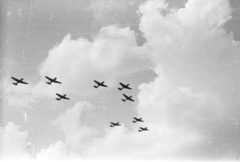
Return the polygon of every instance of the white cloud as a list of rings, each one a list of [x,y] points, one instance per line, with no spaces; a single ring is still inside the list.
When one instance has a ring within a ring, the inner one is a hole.
[[[207,66],[206,63],[210,61],[216,61],[212,63],[222,62],[227,57],[221,57],[221,60],[216,60],[216,58],[219,54],[224,55],[222,50],[225,49],[232,48],[232,36],[227,35],[223,27],[224,23],[231,18],[231,10],[229,6],[229,2],[226,0],[220,0],[216,1],[212,0],[209,1],[203,0],[204,1],[190,0],[186,3],[186,7],[178,10],[172,10],[168,15],[163,15],[162,12],[168,8],[164,1],[154,0],[156,1],[149,1],[139,7],[139,12],[141,15],[140,29],[144,34],[144,35],[147,40],[146,45],[154,49],[153,55],[153,59],[159,63],[166,66],[168,63],[168,68],[183,68],[183,66],[187,66],[191,63],[199,65],[199,64]]]
[[[30,82],[30,85],[20,85],[16,86],[12,85],[13,81],[11,78],[5,78],[2,83],[3,95],[3,101],[4,107],[13,108],[23,108],[27,109],[31,106],[29,105],[34,102],[35,93],[36,92],[32,90],[33,88],[33,87]]]
[[[59,91],[63,93],[70,92],[77,95],[80,93],[84,96],[90,96],[94,94],[93,79],[105,80],[109,86],[113,87],[117,78],[131,74],[146,67],[150,66],[148,58],[152,57],[156,66],[155,71],[157,75],[156,79],[152,82],[139,85],[137,113],[146,122],[133,124],[133,131],[124,127],[107,128],[104,137],[98,137],[96,130],[81,123],[81,115],[84,110],[94,109],[93,105],[87,102],[78,102],[53,122],[60,126],[66,136],[66,142],[58,142],[48,148],[41,151],[37,157],[54,159],[69,158],[69,153],[74,153],[86,158],[113,158],[122,159],[126,158],[141,159],[180,159],[196,155],[199,150],[205,148],[204,143],[211,134],[200,133],[202,128],[209,131],[214,131],[206,128],[205,124],[213,124],[217,121],[221,121],[228,112],[224,98],[224,86],[225,82],[220,82],[218,90],[212,89],[218,81],[228,76],[229,67],[223,63],[231,63],[239,70],[239,64],[232,58],[238,58],[239,44],[233,42],[232,36],[226,34],[222,27],[225,22],[231,17],[231,11],[227,0],[205,0],[201,1],[189,0],[185,8],[178,10],[173,10],[168,14],[164,15],[160,13],[168,7],[164,1],[156,0],[146,2],[140,6],[141,19],[140,28],[147,40],[145,47],[137,47],[134,32],[127,28],[120,29],[114,26],[102,28],[92,43],[82,38],[73,41],[68,34],[59,45],[54,47],[40,67],[41,82],[35,87],[38,91],[52,95]],[[64,84],[48,87],[44,82],[44,75],[52,77],[58,77]],[[138,132],[139,126],[147,127],[151,130],[148,132]],[[200,80],[204,77],[211,78],[208,80]],[[146,55],[147,51],[151,51],[152,55]]]
[[[176,153],[180,150],[182,150],[190,144],[194,142],[195,143],[201,138],[197,134],[190,132],[186,131],[183,129],[173,129],[170,127],[159,124],[160,125],[148,124],[148,128],[150,128],[150,132],[146,132],[138,133],[137,125],[134,131],[127,130],[124,126],[111,129],[112,130],[107,130],[106,136],[103,138],[96,138],[92,141],[90,146],[95,149],[94,153],[90,151],[84,155],[91,159],[97,158],[104,159],[147,159],[165,159],[171,156],[177,158]]]
[[[73,107],[68,109],[56,119],[51,123],[54,125],[58,125],[59,127],[64,133],[66,137],[66,141],[64,142],[58,141],[54,144],[45,149],[43,149],[38,153],[37,154],[37,158],[38,160],[47,159],[55,159],[53,160],[62,159],[78,159],[80,158],[80,154],[83,154],[85,150],[90,148],[85,144],[92,138],[92,136],[97,134],[96,130],[90,127],[82,125],[81,123],[81,119],[80,117],[83,111],[91,110],[95,107],[89,103],[85,101],[82,102],[77,102]]]
[[[43,91],[48,94],[55,94],[55,92],[64,93],[68,92],[80,96],[88,96],[94,94],[96,91],[92,88],[94,84],[93,80],[95,79],[100,81],[104,80],[107,85],[111,88],[115,83],[117,78],[126,76],[149,66],[149,61],[145,60],[146,54],[146,49],[137,46],[134,34],[128,27],[121,29],[115,26],[109,26],[101,29],[99,33],[95,38],[93,42],[91,42],[83,38],[80,38],[72,41],[70,35],[67,35],[59,45],[50,50],[48,56],[39,69],[42,80],[36,87],[39,91]],[[43,84],[44,76],[47,76],[54,77],[58,77],[63,84],[61,85],[55,85],[49,88],[49,85]]]
[[[46,149],[42,149],[39,154],[38,152],[37,155],[37,159],[40,160],[48,160],[52,159],[57,160],[61,160],[65,159],[69,157],[68,148],[66,144],[60,141],[57,141],[55,144],[51,145]]]
[[[78,151],[81,150],[81,144],[82,146],[85,142],[86,138],[88,138],[97,133],[98,132],[94,129],[87,126],[85,126],[81,125],[81,119],[80,117],[82,112],[93,108],[93,105],[85,101],[84,102],[80,102],[76,103],[74,107],[72,108],[67,109],[67,110],[64,114],[60,115],[57,119],[53,121],[53,124],[56,124],[60,126],[66,136],[66,142],[71,149],[74,150]],[[80,144],[80,149],[79,147]]]
[[[0,143],[1,157],[5,159],[25,158],[28,158],[28,155],[25,154],[23,149],[28,136],[28,132],[24,131],[20,131],[20,126],[14,124],[13,122],[9,122],[4,129],[0,127]]]
[[[186,87],[171,87],[171,84],[160,70],[156,69],[159,76],[152,82],[148,84],[143,84],[139,86],[140,91],[138,98],[139,102],[138,109],[138,116],[143,118],[144,123],[133,125],[134,129],[133,130],[129,130],[123,126],[111,129],[107,129],[105,137],[101,138],[95,137],[89,145],[96,150],[94,153],[87,152],[84,156],[91,158],[98,158],[135,159],[159,159],[178,160],[187,156],[191,156],[191,152],[188,151],[201,144],[206,140],[203,134],[200,133],[200,126],[213,119],[220,119],[222,114],[220,110],[219,106],[223,107],[222,102],[216,98],[204,93],[193,93],[191,89]],[[150,130],[149,132],[143,132],[139,133],[138,130],[140,126],[145,127],[147,126]]]
[[[147,121],[155,123],[156,122],[164,123],[176,125],[183,127],[187,124],[190,123],[196,126],[196,125],[209,120],[217,120],[223,117],[226,105],[224,103],[219,97],[214,95],[207,92],[201,92],[195,93],[188,87],[174,87],[170,79],[167,79],[163,72],[157,68],[156,69],[158,76],[154,81],[148,84],[142,84],[139,86],[140,92],[138,96],[139,100],[138,111],[140,116],[143,116]]]
[[[29,143],[26,143],[24,147],[24,151],[26,154],[30,156],[34,156],[35,152],[35,147],[31,142],[27,142]]]
[[[219,73],[220,69],[216,69],[216,65],[226,60],[231,60],[239,49],[234,43],[231,35],[226,35],[225,31],[222,27],[225,22],[231,17],[231,12],[228,1],[224,0],[214,1],[201,1],[191,0],[186,4],[186,8],[178,10],[172,10],[169,14],[163,15],[161,11],[166,10],[167,6],[164,1],[154,0],[156,1],[149,1],[140,6],[141,19],[140,28],[147,40],[145,46],[150,49],[153,53],[152,57],[157,66],[155,70],[158,76],[153,82],[141,84],[139,87],[140,91],[138,97],[139,102],[138,107],[138,116],[143,118],[145,122],[138,126],[148,126],[150,131],[141,133],[137,132],[137,126],[134,124],[134,131],[128,130],[124,127],[119,127],[112,129],[106,130],[106,136],[102,138],[96,138],[92,141],[90,146],[96,149],[94,156],[90,153],[85,156],[99,158],[138,158],[169,159],[178,160],[187,157],[194,157],[199,151],[200,146],[204,149],[208,147],[205,143],[211,135],[201,132],[202,128],[206,131],[215,131],[205,125],[215,124],[219,121],[223,121],[227,113],[226,104],[222,94],[217,91],[213,91],[210,87],[204,87],[199,80],[204,76],[216,79],[223,79],[221,75],[227,77],[225,71]],[[229,50],[234,54],[229,56],[225,53]],[[210,81],[208,81],[210,85],[215,85]]]

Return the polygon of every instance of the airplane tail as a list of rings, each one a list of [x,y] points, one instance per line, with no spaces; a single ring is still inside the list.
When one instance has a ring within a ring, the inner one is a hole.
[[[122,99],[123,102],[127,101],[123,99]]]
[[[120,90],[122,90],[122,88],[117,88]]]
[[[141,130],[137,130],[140,132],[141,132]]]
[[[50,85],[51,85],[51,82],[45,82]]]
[[[94,88],[98,88],[98,86],[93,86]]]
[[[136,121],[131,121],[134,123],[136,123]]]
[[[110,127],[113,127],[113,125],[110,125]]]
[[[12,83],[13,85],[17,85],[19,83]]]
[[[59,101],[60,99],[61,98],[57,98],[55,99]]]

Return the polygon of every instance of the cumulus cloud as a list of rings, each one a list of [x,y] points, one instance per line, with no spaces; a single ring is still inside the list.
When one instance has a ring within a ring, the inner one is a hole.
[[[48,160],[52,159],[57,160],[61,160],[65,159],[69,157],[68,148],[66,144],[60,141],[57,141],[55,144],[51,145],[46,149],[42,149],[38,154],[37,152],[37,159],[40,160],[48,159]]]
[[[81,116],[83,111],[87,111],[93,109],[94,107],[93,105],[85,101],[84,101],[76,103],[72,108],[68,109],[56,119],[52,121],[52,125],[57,125],[63,132],[65,134],[65,138],[66,138],[65,142],[59,141],[58,140],[55,144],[51,145],[47,148],[42,149],[38,154],[37,152],[37,156],[36,158],[40,160],[45,159],[73,159],[80,158],[80,155],[87,151],[85,150],[90,150],[89,146],[87,144],[90,139],[95,135],[98,133],[95,129],[82,124],[81,121]]]
[[[138,97],[139,103],[137,108],[138,116],[143,118],[144,123],[133,125],[133,130],[130,130],[123,126],[111,129],[106,129],[106,133],[105,137],[101,138],[96,137],[91,141],[90,146],[95,149],[95,153],[89,152],[83,155],[89,158],[97,158],[136,159],[159,159],[178,160],[194,156],[196,152],[193,151],[210,139],[208,139],[205,134],[201,132],[204,125],[213,120],[217,121],[221,119],[224,111],[224,103],[219,98],[203,92],[201,93],[195,93],[188,87],[172,87],[172,85],[159,68],[156,68],[156,72],[159,76],[152,82],[147,84],[145,83],[139,86],[140,91]],[[146,126],[151,130],[148,132],[143,132],[139,133],[138,130],[140,126],[145,128]]]
[[[147,123],[147,125],[150,130],[149,132],[145,132],[139,133],[138,131],[138,127],[136,126],[134,131],[131,131],[125,128],[124,126],[107,130],[105,138],[94,138],[91,142],[90,147],[94,148],[94,152],[87,152],[84,156],[89,158],[114,159],[152,159],[150,160],[159,159],[175,159],[179,158],[178,151],[187,147],[193,143],[200,140],[200,138],[197,134],[192,132],[184,131],[185,130],[180,128],[178,129],[174,128],[174,129],[164,125],[151,124]]]
[[[21,85],[15,86],[11,84],[14,82],[14,81],[9,78],[5,78],[4,80],[3,78],[2,86],[3,92],[2,90],[3,100],[4,107],[20,108],[25,107],[23,108],[28,109],[30,105],[30,104],[34,102],[34,98],[36,95],[35,91],[33,91],[33,87],[31,84],[27,86],[25,85]]]
[[[29,142],[25,144],[24,149],[25,153],[30,156],[34,156],[35,152],[35,146],[30,142]]]
[[[120,159],[124,158],[165,159],[182,159],[186,157],[199,158],[199,150],[208,148],[209,137],[215,138],[212,142],[217,142],[216,134],[209,132],[217,130],[208,126],[224,121],[225,116],[228,112],[227,103],[222,95],[223,89],[217,91],[201,82],[204,77],[209,85],[214,85],[214,81],[228,77],[227,72],[229,68],[226,64],[233,63],[233,58],[237,57],[236,53],[239,49],[239,43],[234,43],[231,35],[227,35],[223,27],[224,23],[231,18],[231,11],[228,1],[224,0],[214,1],[206,1],[189,0],[184,8],[177,10],[172,10],[166,14],[162,13],[169,8],[165,1],[153,0],[142,4],[139,9],[141,16],[140,28],[147,41],[143,47],[136,47],[134,35],[128,28],[120,29],[114,26],[103,28],[92,43],[81,38],[76,41],[70,40],[69,36],[65,37],[62,43],[49,52],[49,56],[40,68],[41,76],[53,74],[58,74],[70,88],[69,82],[75,83],[77,81],[81,83],[81,79],[84,75],[84,82],[93,80],[92,76],[99,77],[105,80],[109,80],[109,76],[114,76],[110,83],[110,88],[114,83],[114,79],[128,69],[130,74],[135,71],[129,65],[133,65],[134,60],[145,66],[140,58],[145,53],[140,50],[151,52],[151,56],[146,54],[147,58],[151,57],[155,64],[155,71],[157,76],[153,82],[140,84],[139,89],[137,110],[138,116],[143,118],[145,122],[140,124],[134,124],[132,130],[125,127],[106,128],[104,137],[92,136],[94,131],[79,124],[79,117],[85,106],[94,107],[90,104],[85,102],[78,103],[54,122],[59,124],[66,136],[66,143],[73,149],[84,146],[89,146],[90,150],[81,151],[81,157],[94,158],[115,158]],[[137,132],[140,126],[149,128],[150,132]],[[88,142],[83,142],[81,134],[85,137],[91,136]],[[80,50],[87,54],[78,54]],[[233,52],[229,55],[225,54],[227,51]],[[128,52],[134,50],[133,55]],[[201,130],[209,131],[207,134]],[[137,70],[141,69],[137,64]],[[63,65],[72,65],[67,67]],[[80,62],[74,60],[81,60]]]
[[[16,125],[12,122],[9,122],[6,126],[5,128],[0,128],[0,146],[1,154],[0,154],[2,158],[6,159],[23,158],[27,158],[28,156],[24,153],[24,149],[23,149],[28,136],[28,132],[24,131],[20,131],[21,126]]]
[[[108,84],[111,89],[115,83],[117,78],[126,76],[149,66],[149,62],[145,59],[146,51],[143,47],[138,47],[135,39],[134,32],[127,27],[122,29],[115,26],[109,26],[101,29],[99,33],[95,38],[93,42],[88,41],[87,39],[81,38],[72,41],[70,35],[67,35],[60,44],[51,49],[47,58],[40,66],[39,70],[42,80],[35,88],[41,91],[45,89],[47,94],[56,94],[53,92],[60,92],[65,93],[68,89],[68,93],[72,93],[79,96],[88,96],[94,94],[94,89],[92,88],[94,79],[101,81],[104,80],[106,84]],[[52,77],[57,77],[64,83],[61,85],[55,85],[50,89],[46,87],[47,85],[43,83],[44,77],[45,75]],[[78,93],[83,92],[85,93]]]
[[[49,55],[39,68],[41,80],[35,88],[45,94],[53,95],[57,91],[64,93],[67,91],[78,96],[92,96],[97,92],[93,92],[93,80],[104,80],[110,88],[114,87],[117,78],[129,75],[143,69],[155,66],[155,72],[157,76],[152,82],[139,84],[137,110],[138,117],[143,117],[144,123],[133,124],[131,129],[124,126],[105,129],[105,134],[101,137],[97,136],[97,132],[94,128],[81,124],[82,111],[93,110],[95,106],[86,101],[77,103],[56,119],[53,123],[61,128],[67,138],[65,142],[57,142],[38,154],[38,158],[69,158],[70,153],[76,154],[83,158],[152,159],[159,159],[178,160],[186,157],[197,158],[214,158],[212,153],[216,153],[216,143],[223,143],[229,139],[225,132],[230,133],[232,126],[221,127],[224,131],[215,128],[221,125],[225,120],[237,112],[237,104],[227,109],[229,105],[229,100],[238,103],[238,97],[230,98],[239,93],[234,90],[240,84],[231,84],[231,79],[236,83],[240,78],[236,75],[239,71],[238,54],[240,50],[239,43],[233,41],[233,37],[226,34],[223,26],[231,17],[231,11],[228,0],[189,0],[184,7],[178,10],[170,10],[166,15],[164,11],[168,10],[168,5],[162,0],[153,0],[142,4],[138,11],[141,17],[140,29],[147,40],[143,47],[137,47],[134,32],[127,28],[121,29],[115,26],[103,27],[92,42],[82,38],[73,41],[68,34],[62,42],[49,51]],[[64,83],[60,86],[56,84],[50,88],[45,88],[44,75],[57,78]],[[221,146],[222,152],[221,157],[228,157],[227,149],[238,150],[232,145],[227,148]],[[140,126],[149,128],[150,132],[137,132]],[[239,138],[232,141],[239,144]],[[229,90],[233,87],[233,93]],[[148,61],[151,57],[152,62]],[[209,138],[213,138],[211,142]]]
[[[81,123],[81,119],[80,117],[82,112],[91,109],[93,109],[93,105],[85,101],[86,102],[80,102],[76,103],[74,107],[72,108],[67,109],[67,110],[64,114],[60,115],[57,119],[53,121],[53,124],[57,124],[64,133],[66,137],[66,142],[71,149],[75,151],[81,152],[84,147],[85,144],[84,144],[86,140],[97,133],[98,132],[94,129],[87,126],[82,125]]]
[[[229,59],[227,51],[232,52],[233,44],[231,35],[227,35],[223,27],[224,23],[231,18],[231,10],[228,1],[224,0],[216,1],[203,1],[189,0],[186,4],[185,8],[182,8],[178,10],[173,10],[168,14],[164,16],[162,12],[167,9],[167,5],[162,1],[149,1],[139,7],[139,11],[142,15],[141,17],[140,28],[147,40],[146,44],[152,48],[154,48],[153,57],[157,62],[157,64],[161,63],[161,65],[167,68],[171,70],[187,70],[188,66],[192,67],[196,74],[199,74],[201,69],[198,67],[203,66],[209,68],[214,65],[222,63],[223,59]]]
[[[219,136],[220,131],[215,127],[222,127],[224,122],[226,123],[231,113],[231,117],[236,117],[232,112],[238,112],[236,103],[238,99],[235,97],[238,92],[233,90],[238,87],[234,83],[239,80],[239,76],[231,74],[239,72],[240,65],[233,61],[237,57],[240,50],[240,46],[233,41],[232,35],[228,35],[222,26],[231,18],[231,11],[228,0],[210,1],[204,1],[190,0],[186,3],[185,7],[178,10],[172,10],[167,14],[162,14],[168,7],[164,1],[159,1],[155,0],[146,2],[140,6],[139,11],[141,15],[140,29],[143,33],[147,41],[145,45],[152,49],[152,56],[157,66],[155,70],[158,76],[154,81],[148,84],[141,84],[140,87],[138,111],[140,116],[153,123],[165,123],[171,128],[182,129],[182,133],[193,133],[195,130],[200,137],[200,140],[193,141],[190,145],[196,143],[196,151],[191,152],[193,157],[199,150],[197,147],[201,146],[202,151],[210,147],[213,154],[215,147],[205,145],[207,138],[212,138],[214,143],[220,140],[228,140],[227,135],[228,131]],[[221,157],[231,156],[226,153]],[[221,149],[227,151],[229,148],[226,147]],[[223,128],[230,131],[233,128]],[[209,133],[204,133],[199,130],[204,130]],[[230,123],[227,127],[234,127]],[[232,144],[231,149],[237,147]],[[229,105],[232,109],[226,109]],[[236,138],[234,142],[240,142]],[[211,157],[210,155],[205,155]]]
[[[152,58],[155,62],[156,66],[155,71],[158,76],[153,82],[140,84],[139,88],[137,113],[139,117],[143,117],[145,121],[141,126],[147,126],[151,130],[145,134],[137,132],[137,126],[133,125],[134,131],[127,129],[123,127],[107,130],[105,138],[94,138],[90,145],[97,150],[94,155],[89,153],[88,157],[119,158],[132,158],[175,159],[183,159],[187,157],[203,159],[216,158],[206,153],[206,157],[200,157],[199,153],[210,148],[210,154],[216,150],[215,146],[208,143],[218,143],[220,138],[225,139],[226,137],[218,136],[216,132],[221,133],[215,128],[220,126],[219,123],[223,123],[229,116],[230,110],[226,108],[228,103],[222,92],[230,92],[221,87],[232,79],[237,80],[238,77],[229,76],[230,64],[239,69],[239,65],[233,62],[239,51],[239,45],[235,44],[231,35],[227,35],[223,27],[224,23],[231,18],[231,10],[229,6],[229,2],[225,0],[213,1],[205,1],[189,0],[184,8],[177,10],[172,10],[166,14],[162,14],[169,7],[164,1],[155,0],[146,2],[140,6],[139,11],[141,15],[140,29],[147,40],[144,46],[152,52]],[[229,156],[226,152],[221,158]],[[217,85],[215,85],[219,80],[224,80]],[[215,86],[219,89],[217,90],[210,86]],[[221,148],[224,150],[230,149],[228,148]]]
[[[189,123],[193,124],[195,126],[202,122],[206,122],[209,120],[218,120],[222,118],[224,113],[225,107],[226,106],[223,101],[219,97],[214,95],[207,92],[201,92],[195,93],[188,87],[177,87],[172,85],[171,80],[167,79],[163,72],[156,67],[156,71],[159,76],[152,82],[148,84],[144,83],[139,86],[140,91],[138,95],[139,100],[138,109],[139,115],[147,119],[148,122],[156,122],[165,123],[173,125],[177,125],[181,127]]]

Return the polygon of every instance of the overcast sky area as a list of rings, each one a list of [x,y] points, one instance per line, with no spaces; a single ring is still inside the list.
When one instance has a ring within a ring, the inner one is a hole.
[[[43,160],[47,159],[84,160],[114,159],[123,160],[216,160],[240,160],[240,0],[234,0],[58,0],[1,0],[1,22],[0,33],[1,37],[0,55],[1,65],[0,76],[0,159],[32,159]],[[22,84],[14,85],[11,77],[24,78],[28,85]],[[45,76],[55,78],[63,84],[48,85]],[[108,87],[94,88],[94,80],[104,81]],[[56,100],[56,93],[67,94],[70,100]],[[124,89],[119,91],[120,83],[129,84],[132,90]],[[136,102],[127,101],[123,103],[124,94],[131,96]],[[144,122],[133,123],[133,117],[142,118]],[[122,126],[110,127],[110,122],[119,122]],[[150,130],[139,132],[140,127],[146,127]]]

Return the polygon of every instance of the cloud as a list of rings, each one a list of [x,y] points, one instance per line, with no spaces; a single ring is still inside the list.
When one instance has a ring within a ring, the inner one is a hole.
[[[14,108],[18,107],[22,108],[22,107],[26,108],[26,109],[30,107],[30,104],[34,102],[35,92],[36,91],[32,91],[33,87],[31,84],[26,86],[27,85],[20,85],[16,86],[12,85],[13,81],[9,78],[5,78],[2,83],[3,95],[3,103],[5,106],[3,107],[10,107]]]
[[[96,130],[92,128],[87,126],[83,126],[81,123],[81,119],[80,117],[83,111],[87,111],[88,110],[93,109],[93,105],[85,101],[83,102],[77,102],[73,108],[66,109],[68,110],[63,114],[61,115],[55,120],[53,122],[54,125],[59,125],[66,137],[66,142],[69,147],[73,150],[77,151],[81,151],[81,146],[78,145],[84,145],[85,141],[86,140],[97,133],[97,131]]]
[[[219,98],[203,92],[201,93],[195,93],[188,87],[173,87],[162,71],[156,68],[156,72],[158,76],[153,82],[141,84],[139,88],[140,91],[138,97],[139,103],[137,108],[138,116],[143,118],[144,123],[138,124],[133,124],[133,130],[130,130],[123,126],[110,129],[106,129],[105,138],[94,137],[89,146],[95,149],[95,153],[87,152],[84,156],[89,158],[118,159],[145,159],[178,160],[187,157],[195,156],[196,152],[192,150],[198,150],[198,147],[205,143],[208,139],[205,134],[201,132],[205,125],[213,120],[217,121],[221,119],[224,111],[224,105]],[[145,128],[146,126],[151,130],[148,132],[143,132],[139,133],[138,130],[140,126]]]
[[[55,144],[51,145],[46,149],[42,149],[38,154],[37,152],[37,159],[40,160],[44,160],[48,159],[48,160],[52,159],[57,160],[58,158],[58,160],[62,159],[61,160],[65,159],[69,157],[68,148],[66,144],[60,141],[57,141]]]
[[[234,114],[239,114],[237,93],[239,75],[234,75],[239,73],[239,63],[235,60],[240,60],[239,55],[240,48],[239,43],[233,41],[233,37],[225,32],[223,26],[231,17],[231,10],[227,0],[205,0],[201,1],[189,0],[184,8],[177,10],[170,10],[166,15],[164,11],[168,10],[168,6],[165,1],[153,0],[141,5],[138,12],[141,16],[140,28],[147,42],[141,47],[137,47],[134,32],[127,28],[121,29],[115,26],[103,27],[92,42],[82,38],[73,41],[68,34],[61,43],[49,51],[49,55],[39,68],[41,80],[34,89],[46,95],[53,95],[57,92],[74,94],[78,96],[94,96],[93,80],[104,80],[112,89],[118,77],[125,77],[143,69],[155,66],[154,72],[158,75],[152,82],[139,84],[137,110],[138,117],[143,117],[144,123],[132,124],[132,129],[124,126],[111,128],[107,127],[104,135],[100,137],[95,129],[82,123],[81,118],[83,111],[94,109],[94,105],[85,101],[79,102],[58,117],[52,124],[59,126],[66,136],[66,142],[59,141],[45,149],[41,150],[37,157],[54,159],[65,158],[71,158],[70,153],[79,158],[136,159],[160,159],[177,160],[189,157],[197,159],[214,159],[220,142],[222,144],[220,158],[229,156],[227,151],[239,149],[224,141],[230,141],[229,134],[237,134],[232,131],[233,126],[229,124],[222,124],[230,117],[238,117]],[[48,87],[45,83],[45,75],[52,77],[58,77],[64,84]],[[149,128],[150,132],[137,132],[140,126]],[[234,143],[240,143],[239,138],[232,141]],[[152,62],[148,61],[151,57]]]
[[[153,81],[148,84],[144,83],[139,86],[140,91],[138,95],[139,102],[138,109],[139,115],[144,117],[149,122],[157,122],[170,124],[174,126],[180,126],[180,127],[188,125],[190,126],[191,124],[195,126],[203,122],[207,122],[210,120],[218,120],[222,118],[224,114],[225,108],[225,104],[219,96],[212,94],[208,92],[202,92],[194,93],[190,87],[174,87],[170,80],[165,75],[161,69],[160,71],[158,66],[156,70],[158,77]],[[154,115],[159,114],[156,116]]]
[[[55,144],[51,145],[47,148],[42,149],[38,154],[37,152],[37,157],[35,157],[39,160],[46,159],[79,159],[81,154],[87,149],[89,149],[89,148],[86,144],[92,137],[98,133],[95,129],[82,124],[81,122],[81,118],[82,112],[90,110],[94,108],[94,106],[86,101],[81,101],[83,102],[77,102],[73,107],[68,109],[56,119],[52,121],[52,125],[57,125],[63,132],[65,134],[66,142],[58,141]]]
[[[57,74],[63,79],[82,83],[76,78],[85,78],[84,82],[93,80],[93,76],[108,80],[108,76],[115,78],[130,69],[130,74],[135,71],[125,63],[133,65],[131,59],[138,61],[140,55],[148,59],[151,57],[155,65],[156,78],[151,83],[143,83],[139,85],[137,112],[138,116],[144,118],[144,123],[133,124],[131,129],[124,126],[105,129],[104,137],[95,136],[93,129],[80,124],[79,120],[84,107],[95,107],[87,102],[80,102],[56,120],[66,135],[66,143],[70,146],[68,150],[75,150],[82,147],[78,152],[82,158],[105,159],[158,159],[179,160],[187,157],[199,159],[212,159],[216,157],[208,154],[205,150],[209,150],[209,154],[217,153],[215,144],[227,138],[218,134],[225,134],[218,129],[233,109],[227,109],[228,103],[224,91],[231,96],[237,93],[230,94],[229,85],[230,79],[238,80],[239,78],[228,74],[229,70],[236,72],[231,66],[240,69],[238,64],[234,59],[238,58],[239,43],[234,42],[232,36],[226,34],[223,26],[231,17],[231,10],[227,0],[212,1],[205,1],[189,0],[184,8],[177,10],[170,10],[167,14],[163,12],[169,9],[165,1],[153,0],[141,5],[138,12],[141,16],[140,29],[147,40],[143,47],[136,47],[133,32],[127,28],[121,29],[114,26],[103,28],[92,43],[81,38],[76,41],[70,40],[69,36],[65,37],[62,43],[50,51],[49,56],[40,68],[41,77],[45,74]],[[71,49],[78,50],[83,51],[91,51],[80,55],[72,53],[66,54]],[[150,132],[137,132],[140,126],[149,128]],[[134,56],[128,53],[134,46],[136,50]],[[89,140],[83,140],[82,134],[85,138],[90,135]],[[219,158],[230,156],[226,153]],[[76,62],[72,60],[85,60],[82,62]],[[231,129],[224,128],[228,134]],[[147,51],[152,55],[143,55]],[[77,43],[76,48],[70,45]],[[86,44],[80,48],[78,44],[82,44]],[[153,66],[149,63],[146,67]],[[110,86],[114,85],[113,79]],[[81,50],[84,46],[87,50]],[[52,63],[56,59],[57,64]],[[137,50],[141,48],[144,52]],[[227,151],[223,146],[222,150]],[[140,65],[144,64],[140,60]],[[63,64],[72,66],[67,67]],[[82,66],[87,67],[83,70]],[[138,70],[142,68],[137,66]]]
[[[238,87],[237,80],[239,80],[239,75],[232,75],[239,72],[240,66],[234,60],[238,55],[240,48],[239,43],[234,43],[232,34],[227,34],[223,26],[231,17],[231,9],[227,0],[211,1],[205,1],[189,0],[184,8],[177,10],[171,10],[166,15],[164,12],[168,6],[162,1],[147,1],[146,3],[140,6],[139,11],[141,15],[140,29],[147,40],[144,45],[152,49],[152,58],[155,62],[156,66],[155,70],[158,76],[153,82],[139,85],[140,92],[138,96],[139,100],[138,111],[140,116],[153,123],[164,123],[170,127],[173,131],[181,129],[183,134],[193,133],[192,136],[199,135],[199,140],[191,141],[188,145],[197,146],[191,148],[191,156],[197,158],[215,158],[209,154],[213,154],[216,146],[206,144],[209,140],[213,143],[217,143],[221,141],[232,141],[227,136],[232,130],[234,126],[228,121],[230,116],[236,118],[235,113],[239,113],[238,106],[238,101],[236,88]],[[226,152],[220,158],[233,156],[226,153],[230,148],[234,150],[238,149],[233,143],[229,142],[232,146],[220,148]],[[176,155],[184,155],[187,151],[183,149]],[[196,155],[200,152],[204,152],[205,157],[200,157]],[[225,132],[220,130],[224,126]],[[238,143],[238,139],[232,140]],[[206,149],[211,150],[207,154]],[[200,130],[206,131],[205,133]]]
[[[24,149],[25,153],[30,156],[34,156],[35,152],[35,146],[30,142],[29,142],[25,144]]]
[[[219,135],[221,131],[218,129],[226,120],[230,111],[227,107],[228,103],[223,92],[231,93],[229,90],[225,89],[224,84],[228,84],[232,78],[236,80],[239,78],[229,75],[229,70],[235,71],[230,67],[233,66],[239,69],[239,65],[233,62],[239,51],[239,45],[233,42],[233,37],[227,34],[223,27],[224,23],[231,18],[231,11],[228,1],[224,0],[216,1],[203,1],[189,0],[184,9],[172,10],[167,14],[163,14],[163,11],[167,10],[167,4],[163,1],[159,1],[155,0],[146,2],[140,6],[139,11],[141,15],[140,29],[147,40],[144,46],[153,53],[151,54],[156,66],[155,71],[157,75],[156,79],[149,83],[144,83],[139,86],[138,103],[137,110],[138,116],[143,118],[145,122],[140,125],[134,125],[132,130],[122,127],[111,129],[106,129],[106,134],[104,138],[95,137],[89,145],[95,149],[94,153],[89,152],[84,156],[98,158],[126,158],[165,159],[176,160],[183,159],[187,157],[202,159],[211,159],[216,158],[211,155],[216,149],[214,145],[215,144],[226,138]],[[141,133],[137,132],[138,126],[147,126],[151,131]],[[206,156],[202,157],[198,156],[200,152],[204,152]],[[226,153],[219,158],[230,156]],[[211,149],[209,154],[203,150]],[[221,148],[226,151],[229,148]],[[214,144],[209,146],[209,142]],[[225,130],[231,130],[225,127]],[[231,149],[235,146],[231,145]]]
[[[4,129],[0,127],[0,143],[1,157],[5,159],[25,158],[27,158],[29,157],[25,154],[23,149],[26,141],[28,137],[28,132],[24,131],[20,131],[21,126],[16,125],[12,122],[9,122]]]
[[[91,96],[96,92],[92,87],[94,83],[93,80],[95,79],[100,81],[104,80],[105,82],[110,88],[114,86],[117,78],[126,76],[141,70],[149,66],[150,62],[146,60],[146,52],[144,48],[137,46],[134,34],[128,27],[121,29],[115,26],[109,26],[101,29],[99,33],[95,38],[93,42],[88,41],[87,39],[81,38],[72,41],[70,35],[67,35],[60,44],[51,49],[47,58],[40,66],[39,70],[42,80],[36,87],[37,90],[46,94],[55,94],[54,92],[64,93],[68,92],[79,96]],[[48,85],[44,84],[44,76],[56,77],[64,84],[60,85],[55,85],[50,88],[47,88]],[[85,93],[78,93],[83,92]]]
[[[187,147],[192,143],[196,143],[200,138],[197,134],[190,132],[184,131],[184,129],[173,129],[167,126],[161,125],[151,125],[147,124],[148,128],[150,128],[150,132],[145,132],[139,133],[136,125],[134,132],[125,128],[124,126],[107,130],[105,138],[94,138],[91,142],[90,147],[94,148],[95,152],[88,152],[82,156],[92,159],[136,159],[152,159],[150,160],[157,159],[169,159],[170,156],[178,158],[176,152]]]

